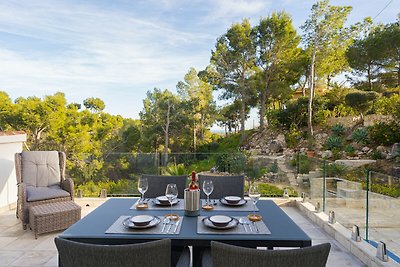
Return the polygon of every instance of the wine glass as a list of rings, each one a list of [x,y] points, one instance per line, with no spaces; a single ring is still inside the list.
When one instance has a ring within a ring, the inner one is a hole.
[[[256,208],[256,204],[259,199],[261,195],[259,188],[260,187],[256,184],[254,183],[250,186],[249,191],[249,196],[251,199],[253,203],[253,209],[255,215]]]
[[[168,184],[166,188],[166,190],[165,195],[170,203],[170,214],[172,217],[172,205],[173,201],[177,198],[178,194],[178,190],[176,184]]]
[[[209,205],[210,203],[209,197],[212,192],[213,192],[214,186],[212,180],[211,180],[208,179],[203,182],[203,188],[202,188],[204,193],[207,195],[207,200],[206,204]]]
[[[144,194],[148,189],[148,183],[147,178],[143,177],[140,177],[138,181],[138,190],[141,194],[141,202],[143,202],[144,198]]]

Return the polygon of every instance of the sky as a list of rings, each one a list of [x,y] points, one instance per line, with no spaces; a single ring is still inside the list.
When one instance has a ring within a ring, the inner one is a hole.
[[[176,85],[193,66],[197,71],[204,69],[209,63],[211,52],[215,48],[216,39],[227,31],[232,24],[248,18],[254,26],[262,17],[266,17],[275,11],[285,11],[291,14],[295,27],[299,28],[309,16],[311,7],[316,1],[304,0],[119,0],[89,0],[85,1],[73,0],[18,0],[12,1],[0,0],[0,91],[5,91],[14,100],[19,97],[51,95],[60,91],[65,93],[68,102],[82,103],[85,98],[98,97],[106,103],[106,112],[124,117],[139,118],[139,113],[143,107],[142,101],[146,96],[146,92],[156,87],[176,92]],[[397,15],[400,11],[400,0],[384,0],[380,1],[362,0],[331,0],[330,5],[351,5],[353,9],[348,19],[348,24],[353,24],[368,16],[375,18],[375,22],[387,23],[396,21]],[[250,126],[256,119],[253,111]]]

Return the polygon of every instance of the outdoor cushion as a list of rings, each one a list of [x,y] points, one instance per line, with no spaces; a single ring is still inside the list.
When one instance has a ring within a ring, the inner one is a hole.
[[[61,187],[57,185],[53,185],[53,186],[47,187],[43,187],[27,186],[26,188],[27,196],[27,200],[28,202],[50,199],[65,197],[69,197],[70,196],[69,192],[65,191],[66,190],[61,189]]]
[[[59,157],[57,151],[25,151],[21,153],[22,163],[22,172],[23,182],[29,185],[37,187],[45,187],[58,184],[59,185],[61,181],[60,168]]]

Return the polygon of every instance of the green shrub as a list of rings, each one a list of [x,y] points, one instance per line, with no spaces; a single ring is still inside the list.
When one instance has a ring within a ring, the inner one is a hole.
[[[327,176],[332,177],[340,177],[346,173],[348,169],[348,167],[342,164],[341,164],[332,163],[327,165]]]
[[[381,122],[369,127],[368,130],[369,135],[372,142],[379,145],[390,145],[397,142],[400,142],[400,127],[396,122],[386,123]]]
[[[260,185],[259,183],[260,192],[263,197],[282,197],[284,192],[284,189],[282,189],[273,185],[265,183],[261,183]],[[298,194],[293,188],[289,187],[288,188],[289,196],[293,197],[297,197],[298,195]]]
[[[351,156],[355,155],[355,149],[352,145],[348,145],[347,147],[346,145],[345,152]]]
[[[137,181],[129,180],[125,179],[121,179],[116,182],[114,181],[102,181],[98,182],[90,181],[77,186],[75,190],[82,190],[83,196],[86,197],[99,197],[101,189],[106,189],[107,194],[138,194],[137,185]]]
[[[326,140],[326,144],[325,145],[327,149],[331,150],[336,149],[340,149],[342,146],[342,138],[338,136],[331,136]]]
[[[310,161],[307,155],[299,154],[297,155],[295,155],[295,156],[289,163],[291,166],[296,167],[297,172],[301,174],[305,174],[309,173],[310,167]]]
[[[366,128],[358,128],[352,133],[352,137],[355,142],[362,144],[367,144],[368,142],[368,132]]]
[[[333,134],[337,136],[343,136],[345,132],[345,126],[344,128],[343,124],[338,123],[333,126],[331,130],[332,130]]]
[[[300,140],[302,135],[302,132],[298,130],[298,129],[294,123],[292,123],[288,132],[285,133],[285,138],[287,145],[289,148],[293,148],[296,147]]]
[[[167,166],[162,168],[162,174],[165,175],[177,176],[180,175],[188,175],[189,173],[190,172],[186,169],[184,164],[182,163],[180,164],[170,164]],[[200,170],[195,170],[198,171]]]
[[[372,152],[371,158],[375,160],[382,159],[384,158],[381,152],[377,150],[376,150]]]
[[[221,154],[217,156],[216,161],[216,166],[218,171],[222,172],[237,173],[241,173],[244,171],[246,164],[246,155],[242,153],[230,153],[228,154]]]

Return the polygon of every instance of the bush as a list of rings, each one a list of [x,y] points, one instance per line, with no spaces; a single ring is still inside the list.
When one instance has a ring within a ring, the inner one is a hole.
[[[361,113],[364,113],[370,109],[373,101],[378,98],[378,94],[376,92],[370,91],[359,91],[359,90],[347,94],[345,97],[346,106],[347,105],[351,107]]]
[[[325,144],[327,149],[331,150],[336,149],[340,149],[342,146],[342,138],[337,136],[331,136],[326,140],[326,144]]]
[[[380,122],[368,128],[369,135],[372,142],[379,145],[392,145],[393,143],[400,142],[400,128],[398,124],[394,122],[388,123],[386,123]]]
[[[345,148],[345,152],[349,155],[351,156],[355,155],[355,148],[353,146],[349,145]]]
[[[286,132],[285,137],[286,142],[288,147],[290,148],[294,148],[298,144],[300,139],[301,139],[302,133],[303,132],[299,131],[294,123],[292,123],[288,132]]]
[[[168,164],[168,166],[162,168],[162,174],[165,175],[177,176],[178,175],[188,175],[189,173],[188,169],[187,171],[184,164],[183,163],[179,164],[174,164],[174,163],[172,164]],[[197,169],[196,171],[198,171]]]
[[[327,165],[327,176],[330,177],[340,177],[346,173],[348,169],[348,167],[342,164],[341,164],[332,163]]]
[[[264,183],[259,184],[259,185],[261,196],[266,197],[282,197],[284,192],[284,189],[279,188],[273,185],[272,185],[265,183]],[[297,197],[298,195],[298,194],[293,188],[289,187],[288,188],[289,196],[292,197]]]
[[[383,156],[381,152],[377,150],[373,151],[373,152],[371,156],[371,158],[375,160],[382,159],[383,159]]]
[[[231,153],[229,154],[221,154],[217,156],[216,161],[216,166],[218,171],[222,172],[237,173],[241,173],[244,171],[246,164],[246,155],[242,153]]]
[[[302,174],[306,174],[309,173],[310,167],[310,162],[307,156],[308,155],[301,154],[297,154],[299,155],[295,155],[295,157],[290,161],[290,165],[294,167],[296,167],[298,173]]]
[[[345,132],[345,126],[344,128],[343,124],[338,123],[333,126],[331,130],[332,130],[333,134],[337,136],[343,136]]]
[[[366,128],[358,128],[352,133],[352,137],[355,142],[362,144],[367,144],[368,142],[368,132]]]

